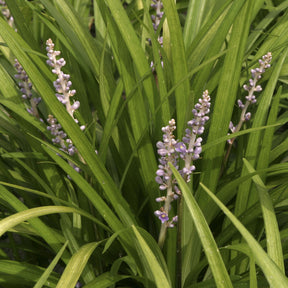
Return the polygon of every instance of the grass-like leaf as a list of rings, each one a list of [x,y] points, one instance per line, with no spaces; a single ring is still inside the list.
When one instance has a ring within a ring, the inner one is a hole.
[[[179,185],[184,198],[186,204],[193,220],[200,239],[203,246],[204,251],[209,263],[217,287],[233,287],[231,281],[220,253],[215,241],[203,214],[191,192],[187,184],[181,176],[174,166],[169,163],[169,165],[175,176]]]
[[[37,282],[33,287],[34,288],[39,288],[43,287],[46,282],[47,282],[50,275],[54,269],[61,257],[63,253],[67,246],[68,242],[66,241],[61,249],[54,258],[49,266],[41,276]]]
[[[284,270],[285,271],[284,267],[284,263],[283,254],[280,235],[277,220],[272,201],[269,195],[268,191],[259,175],[256,175],[252,177],[258,191],[258,195],[260,203],[262,210],[265,227],[265,230],[267,242],[267,248],[268,254],[271,258],[279,267],[284,274]],[[246,167],[250,173],[255,171],[250,163],[244,158],[243,160]]]
[[[205,191],[215,202],[227,216],[230,220],[236,227],[246,241],[252,252],[256,261],[257,265],[261,268],[264,273],[267,280],[271,286],[271,287],[284,288],[288,287],[288,280],[285,275],[267,254],[259,244],[244,226],[240,222],[217,198],[204,184],[200,183],[201,186]]]
[[[95,250],[100,243],[99,242],[97,243],[90,243],[83,246],[74,254],[69,262],[66,267],[56,287],[59,288],[71,287],[75,287],[79,278],[89,259],[94,250]]]
[[[76,213],[83,214],[78,209],[70,207],[60,206],[48,206],[44,207],[45,206],[41,207],[33,208],[26,210],[22,211],[12,215],[0,221],[0,236],[2,235],[10,229],[19,224],[30,219],[46,215],[57,213]]]
[[[141,255],[140,255],[143,262],[143,265],[147,268],[145,269],[149,270],[155,282],[156,287],[171,287],[171,284],[170,279],[168,279],[160,266],[154,254],[150,249],[148,245],[145,242],[145,241],[135,226],[132,226],[133,232],[135,233],[137,241],[137,245],[140,249],[138,250]]]

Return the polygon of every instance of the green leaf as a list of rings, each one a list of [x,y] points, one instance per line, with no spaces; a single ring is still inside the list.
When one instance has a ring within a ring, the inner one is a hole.
[[[112,0],[107,0],[106,3],[110,10],[112,16],[117,25],[117,26],[131,56],[139,74],[140,78],[144,77],[147,73],[152,74],[146,58],[146,56],[141,46],[140,41],[135,32],[121,2]],[[155,112],[155,106],[153,94],[150,93],[153,91],[153,86],[152,77],[148,77],[143,83],[144,90],[149,103],[152,115],[154,116]]]
[[[52,261],[49,266],[41,276],[37,282],[33,287],[34,288],[39,288],[43,287],[46,282],[48,282],[49,277],[52,272],[59,261],[63,253],[67,246],[68,242],[69,241],[66,241],[63,246],[59,251]]]
[[[172,287],[170,281],[166,276],[157,259],[135,226],[133,224],[132,228],[134,233],[135,233],[137,241],[136,246],[143,262],[143,264],[146,268],[151,274],[154,279],[156,286],[160,288],[165,287]]]
[[[240,222],[218,199],[204,184],[200,183],[201,186],[204,190],[214,201],[217,204],[230,220],[241,234],[246,241],[251,250],[254,257],[257,265],[261,268],[265,275],[265,276],[272,288],[288,288],[288,280],[285,275],[281,271],[279,268],[273,261],[266,253],[260,245],[253,237],[249,232]]]
[[[19,287],[20,282],[22,287],[31,287],[41,276],[45,270],[41,267],[34,265],[29,264],[22,261],[21,262],[9,260],[0,260],[0,275],[1,273],[0,281],[0,285],[6,285],[3,287]],[[45,287],[56,287],[58,279],[58,275],[53,271],[45,283]],[[5,283],[5,279],[7,279],[7,283]],[[14,284],[17,286],[12,286]]]
[[[90,257],[93,252],[101,242],[96,242],[98,243],[89,243],[83,246],[74,254],[69,262],[66,267],[56,287],[57,288],[75,287],[79,278],[87,263]]]
[[[283,254],[279,229],[275,211],[274,210],[273,203],[267,189],[264,184],[260,176],[256,175],[252,177],[257,189],[264,221],[266,238],[267,244],[267,248],[268,254],[271,258],[279,267],[284,274],[285,272]],[[253,167],[244,157],[243,161],[249,173],[255,172]]]
[[[200,239],[206,256],[208,260],[210,267],[216,283],[217,287],[222,287],[224,288],[233,287],[222,258],[212,233],[201,210],[198,205],[189,188],[187,184],[173,165],[170,162],[169,165],[179,185],[186,204],[188,208],[190,214],[192,218]],[[181,219],[178,220],[181,221]]]
[[[184,129],[185,122],[188,120],[188,116],[186,112],[188,100],[190,96],[190,87],[189,80],[186,78],[187,74],[187,65],[185,51],[184,47],[183,34],[179,18],[174,0],[163,0],[164,10],[169,28],[170,46],[172,57],[171,61],[173,68],[173,81],[174,85],[178,83],[181,80],[185,79],[175,90],[176,108],[177,113],[177,117],[178,137],[180,138]]]
[[[35,218],[41,216],[57,213],[77,213],[81,215],[85,216],[85,213],[83,213],[76,208],[61,206],[43,206],[41,207],[33,208],[19,212],[8,217],[7,217],[0,221],[0,236],[1,236],[10,229],[19,224],[30,219]]]
[[[120,275],[111,275],[111,273],[109,271],[98,276],[97,277],[96,279],[87,284],[88,285],[83,286],[83,288],[96,288],[94,287],[101,288],[106,288],[112,286],[118,282],[125,279],[130,278],[130,276]]]
[[[246,1],[245,5],[241,9],[234,23],[229,44],[229,49],[226,54],[223,68],[217,92],[217,96],[215,101],[207,143],[227,134],[229,122],[230,122],[238,88],[238,82],[241,70],[246,40],[250,26],[251,17],[253,9],[251,9],[252,1]],[[211,149],[205,153],[204,170],[207,173],[203,173],[202,180],[205,183],[212,189],[216,187],[222,161],[224,147],[225,143],[220,144],[222,145],[216,145]],[[206,201],[206,197],[202,192],[199,204]]]
[[[30,219],[29,222],[34,229],[38,232],[38,235],[42,237],[56,253],[60,250],[62,246],[61,241],[62,241],[54,231],[40,220],[41,219],[35,218],[37,219]],[[11,207],[17,211],[27,212],[27,207],[15,196],[4,187],[0,184],[0,191],[1,199],[7,203]],[[7,218],[3,219],[0,223],[4,223],[6,228],[0,227],[3,234],[5,229],[9,229],[16,225],[24,221],[21,218],[17,217],[18,222],[15,223],[15,218],[11,218],[7,223]],[[64,252],[62,260],[65,262],[68,260],[69,256],[68,252]]]

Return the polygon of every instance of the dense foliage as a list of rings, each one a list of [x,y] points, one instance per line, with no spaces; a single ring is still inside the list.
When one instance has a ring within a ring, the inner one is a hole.
[[[286,262],[288,254],[287,176],[288,62],[288,1],[266,0],[54,0],[1,0],[0,38],[0,288],[17,287],[178,287],[288,287]]]

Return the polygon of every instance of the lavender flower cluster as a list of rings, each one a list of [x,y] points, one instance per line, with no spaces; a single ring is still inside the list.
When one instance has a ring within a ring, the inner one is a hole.
[[[153,27],[155,32],[157,32],[159,25],[164,14],[164,12],[160,10],[164,9],[163,8],[163,4],[161,0],[152,0],[153,4],[152,2],[151,7],[156,11],[155,15],[151,15],[151,18],[153,22]],[[161,43],[163,39],[161,39],[160,45]]]
[[[163,10],[162,12],[163,6],[163,4],[161,0],[152,0],[153,4],[152,2],[151,7],[155,10],[155,14],[152,14],[151,17],[153,23],[153,27],[156,34],[162,18],[164,14]],[[163,47],[163,36],[160,36],[160,33],[157,39],[161,47]],[[151,61],[150,66],[154,72],[154,63],[155,62]],[[161,61],[161,65],[163,68],[163,61]]]
[[[47,56],[48,56],[47,64],[53,68],[52,72],[57,75],[57,79],[53,82],[56,92],[56,97],[61,103],[65,105],[67,111],[77,124],[79,121],[75,118],[74,113],[80,106],[80,102],[75,100],[71,106],[70,97],[74,96],[77,90],[70,90],[72,83],[70,80],[70,75],[64,73],[61,69],[66,63],[63,58],[57,59],[60,54],[60,51],[54,51],[54,44],[51,39],[48,39],[46,43]],[[32,96],[32,84],[30,81],[26,72],[16,58],[15,60],[15,67],[17,71],[15,78],[20,80],[18,84],[22,93],[22,98],[30,101],[31,106],[26,110],[31,114],[43,121],[39,116],[37,106],[41,100],[40,96],[37,98]],[[47,127],[53,137],[52,142],[60,146],[60,149],[71,156],[77,153],[82,162],[82,158],[73,144],[71,139],[67,138],[67,134],[62,129],[61,125],[53,115],[48,115],[47,121],[49,125]],[[80,171],[79,167],[68,161],[71,166],[78,172]],[[79,129],[84,130],[86,126],[82,125]]]
[[[273,53],[269,52],[267,54],[262,57],[262,59],[259,59],[259,67],[254,69],[251,69],[251,74],[252,78],[249,79],[249,85],[245,84],[246,85],[243,85],[244,90],[248,91],[248,95],[244,98],[246,99],[245,105],[239,98],[237,102],[240,109],[242,110],[239,122],[235,127],[232,121],[230,121],[229,128],[232,133],[235,133],[239,131],[245,121],[249,121],[251,117],[251,113],[246,111],[248,108],[250,104],[254,104],[257,102],[256,97],[253,92],[258,92],[262,91],[262,87],[256,83],[261,79],[262,75],[266,70],[266,69],[270,67],[270,64],[272,60],[272,54]],[[228,143],[232,145],[235,139],[236,138],[228,139]],[[230,135],[229,132],[228,135]]]
[[[14,67],[16,68],[17,72],[17,73],[14,77],[19,80],[18,85],[22,94],[22,99],[27,100],[30,102],[30,107],[27,108],[28,113],[36,117],[42,121],[44,121],[43,120],[39,118],[39,115],[37,107],[41,100],[41,97],[33,97],[32,94],[32,85],[26,72],[16,58],[15,61]]]
[[[54,86],[57,93],[55,94],[57,98],[60,102],[66,106],[66,110],[71,116],[77,124],[79,122],[74,116],[74,111],[80,107],[80,101],[74,101],[72,106],[70,102],[70,97],[72,97],[76,94],[76,89],[70,90],[72,83],[69,79],[70,79],[70,75],[64,73],[61,69],[65,66],[66,62],[63,57],[57,60],[57,57],[62,53],[59,51],[54,51],[54,44],[50,38],[46,42],[47,47],[46,47],[48,59],[47,64],[53,68],[52,72],[57,75],[57,79],[53,83]],[[83,130],[85,129],[85,126],[81,126],[80,129]]]
[[[62,67],[66,65],[64,58],[56,59],[62,52],[54,50],[54,44],[50,38],[46,42],[47,47],[46,47],[48,59],[47,64],[53,68],[52,72],[57,75],[57,79],[53,82],[56,92],[56,96],[59,101],[65,106],[67,111],[77,124],[79,123],[78,119],[74,117],[74,113],[80,106],[80,102],[75,100],[71,106],[70,97],[74,97],[76,90],[71,90],[72,82],[68,79],[70,79],[70,74],[66,74],[62,71]],[[73,144],[71,139],[67,138],[67,134],[63,131],[61,125],[53,115],[49,115],[47,121],[51,125],[47,127],[47,128],[54,137],[52,140],[53,143],[60,145],[60,149],[65,152],[72,156],[73,155],[78,152],[76,148]],[[78,173],[80,170],[80,168],[69,162],[69,163]],[[80,128],[82,130],[86,129],[83,124]]]
[[[160,156],[158,169],[156,172],[156,176],[155,181],[160,185],[159,188],[161,190],[167,190],[166,196],[163,196],[155,199],[158,203],[164,201],[165,203],[164,207],[161,207],[160,210],[156,210],[154,213],[161,221],[163,225],[166,221],[169,227],[174,227],[173,222],[177,222],[177,217],[172,219],[172,221],[167,221],[169,220],[168,213],[170,208],[170,204],[172,201],[177,199],[180,192],[176,180],[172,178],[173,174],[168,164],[170,161],[178,170],[178,156],[175,149],[177,142],[174,137],[173,132],[176,128],[176,123],[174,119],[171,119],[168,126],[162,128],[163,136],[163,142],[159,141],[156,145],[158,149],[157,151]]]
[[[189,182],[191,173],[195,170],[195,166],[191,165],[191,161],[199,159],[202,149],[201,144],[203,139],[198,136],[204,133],[204,124],[210,119],[207,115],[210,111],[210,97],[207,89],[203,93],[202,98],[199,99],[199,103],[197,103],[192,111],[194,118],[187,123],[188,128],[185,131],[186,135],[182,138],[182,142],[177,143],[176,147],[176,151],[180,153],[180,157],[185,160],[185,166],[180,172],[184,178],[185,177]]]
[[[158,149],[157,151],[160,156],[159,161],[158,169],[156,172],[156,181],[159,185],[159,189],[163,191],[167,190],[166,196],[163,196],[156,199],[157,202],[164,202],[164,206],[154,212],[154,213],[166,227],[174,227],[174,224],[178,219],[177,215],[170,220],[169,213],[171,202],[177,199],[181,194],[176,181],[170,168],[167,162],[171,162],[180,173],[184,179],[188,182],[195,167],[192,163],[195,160],[199,159],[202,148],[201,149],[202,138],[198,136],[204,133],[204,124],[210,119],[207,115],[210,111],[210,97],[207,90],[206,90],[192,111],[194,118],[187,123],[188,127],[185,131],[186,135],[182,138],[182,142],[176,141],[173,133],[176,128],[176,123],[174,119],[171,119],[168,126],[162,128],[163,136],[163,141],[159,141],[156,145]],[[179,162],[180,158],[184,160],[184,165],[183,169],[179,170],[180,165]]]

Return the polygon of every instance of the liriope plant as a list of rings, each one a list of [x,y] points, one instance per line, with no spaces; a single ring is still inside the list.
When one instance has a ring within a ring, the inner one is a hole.
[[[0,287],[55,287],[288,287],[285,271],[287,227],[286,205],[287,191],[287,133],[285,125],[287,117],[286,58],[287,16],[288,1],[209,1],[137,0],[121,1],[115,0],[97,1],[48,0],[32,1],[9,0],[1,1],[0,40],[0,206]]]

